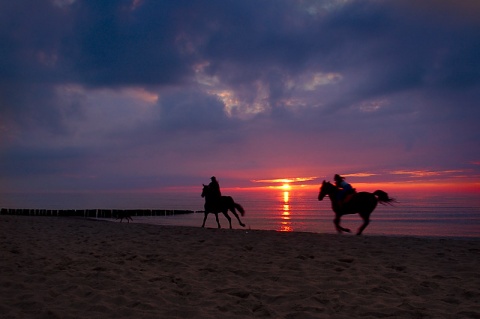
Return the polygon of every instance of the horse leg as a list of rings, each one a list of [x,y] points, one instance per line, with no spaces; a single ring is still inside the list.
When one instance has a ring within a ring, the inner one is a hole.
[[[208,213],[206,210],[204,216],[202,227],[202,229],[205,225],[206,219],[207,219]]]
[[[344,228],[341,225],[340,227],[340,223],[341,215],[336,215],[335,220],[334,218],[334,223],[338,233],[346,232],[350,233],[351,232],[350,229]]]
[[[221,227],[218,216],[218,212],[215,212],[216,221],[217,221],[218,227],[220,230]]]
[[[340,224],[340,216],[336,216],[333,222],[334,222],[335,227],[338,233],[342,233],[342,232]]]
[[[367,216],[362,216],[363,221],[364,221],[362,225],[363,226],[360,226],[357,232],[357,235],[361,235],[364,230],[368,225],[370,222],[368,214]]]
[[[232,229],[231,219],[229,215],[228,214],[228,209],[223,211],[222,212],[227,219],[228,220],[230,229]]]
[[[241,221],[239,216],[238,215],[234,206],[233,205],[230,209],[230,210],[234,215],[237,219],[239,223],[242,227],[245,227],[245,224]]]

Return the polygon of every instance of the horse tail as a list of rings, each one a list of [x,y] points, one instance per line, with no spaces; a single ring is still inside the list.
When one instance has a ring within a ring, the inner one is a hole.
[[[376,190],[376,191],[372,193],[377,197],[378,202],[382,204],[388,204],[393,205],[391,204],[397,201],[393,198],[390,198],[387,193],[381,190]]]
[[[233,204],[236,209],[238,209],[238,210],[241,214],[243,216],[245,215],[245,211],[241,205],[237,203],[234,202]]]

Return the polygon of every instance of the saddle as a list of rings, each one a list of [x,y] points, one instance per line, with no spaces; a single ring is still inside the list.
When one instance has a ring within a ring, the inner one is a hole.
[[[346,195],[342,202],[342,205],[344,205],[348,203],[353,197],[355,193],[350,193]]]
[[[356,193],[356,189],[353,189],[353,190],[344,196],[346,197],[342,200],[339,200],[338,202],[339,206],[341,209],[345,208],[345,207],[351,200]]]

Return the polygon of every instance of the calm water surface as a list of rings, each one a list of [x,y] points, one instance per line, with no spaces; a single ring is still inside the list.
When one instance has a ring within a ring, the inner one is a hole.
[[[470,195],[454,196],[450,197],[445,195],[428,195],[416,196],[402,193],[395,206],[385,205],[378,205],[371,217],[371,222],[364,234],[385,235],[403,235],[426,236],[455,237],[480,237],[480,199],[476,196]],[[239,192],[232,195],[235,201],[243,205],[247,214],[241,220],[251,229],[261,229],[281,231],[294,231],[328,233],[336,233],[333,223],[334,214],[328,198],[318,202],[316,192],[296,191],[267,192],[261,195],[253,192]],[[203,220],[203,214],[194,214],[185,216],[174,216],[158,218],[139,217],[137,221],[152,223],[175,225],[200,226]],[[359,215],[349,215],[342,217],[342,226],[349,228],[354,232],[363,223]],[[208,216],[206,227],[217,227],[214,215]],[[219,217],[222,227],[228,227],[228,222],[221,214]],[[236,220],[232,218],[232,224],[234,228],[241,228]]]
[[[371,217],[371,222],[363,234],[380,235],[400,235],[458,237],[480,237],[480,197],[475,194],[428,194],[416,195],[403,192],[398,194],[390,193],[391,196],[398,199],[398,203],[393,206],[378,205]],[[246,214],[241,218],[247,229],[258,229],[282,231],[293,231],[327,233],[334,233],[333,215],[328,197],[319,203],[316,191],[299,189],[287,191],[278,190],[258,191],[249,191],[239,190],[224,192],[245,208]],[[13,208],[78,209],[100,208],[117,209],[152,209],[203,210],[204,201],[200,196],[200,192],[121,193],[45,194],[17,195],[13,194],[0,196],[0,207]],[[134,222],[164,225],[201,226],[203,219],[203,212],[194,214],[158,217],[148,217],[134,216]],[[358,215],[350,215],[342,217],[342,225],[355,231],[363,222]],[[209,215],[205,227],[217,227],[214,215]],[[223,215],[218,215],[223,228],[228,227],[228,222]],[[233,228],[241,228],[231,213]]]

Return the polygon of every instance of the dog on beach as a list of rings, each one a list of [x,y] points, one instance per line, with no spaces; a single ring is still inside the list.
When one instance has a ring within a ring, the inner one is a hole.
[[[131,216],[130,212],[126,211],[118,211],[116,216],[116,220],[120,219],[120,223],[121,221],[122,223],[123,219],[126,219],[128,223],[131,221],[133,222],[133,220]]]

